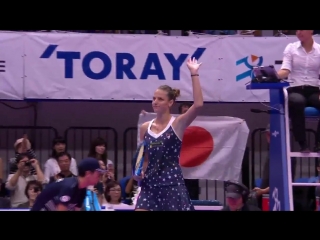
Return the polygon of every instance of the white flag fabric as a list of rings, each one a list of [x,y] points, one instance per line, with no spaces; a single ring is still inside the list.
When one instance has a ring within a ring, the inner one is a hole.
[[[220,116],[222,117],[198,116],[186,130],[182,142],[182,146],[179,160],[183,173],[185,179],[196,179],[219,180],[223,181],[234,180],[238,181],[240,176],[242,162],[246,146],[249,133],[249,130],[245,120],[237,118]],[[151,120],[156,117],[155,113],[147,113],[145,114],[140,114],[138,124],[138,143],[140,138],[139,133],[140,127],[143,123]]]

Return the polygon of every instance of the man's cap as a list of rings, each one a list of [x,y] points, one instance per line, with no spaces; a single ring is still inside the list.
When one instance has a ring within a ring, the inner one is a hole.
[[[89,158],[84,158],[78,165],[78,170],[83,172],[90,171],[92,172],[97,171],[103,173],[107,172],[107,170],[102,169],[101,170],[100,165],[98,160],[94,158],[88,157]]]
[[[245,195],[249,193],[249,191],[247,187],[242,184],[238,182],[227,181],[226,183],[225,181],[225,187],[226,197],[229,198],[239,199],[240,198],[245,197]]]
[[[242,197],[242,194],[241,194],[243,190],[238,186],[236,185],[231,184],[226,187],[226,196],[227,198],[231,198],[238,199]]]

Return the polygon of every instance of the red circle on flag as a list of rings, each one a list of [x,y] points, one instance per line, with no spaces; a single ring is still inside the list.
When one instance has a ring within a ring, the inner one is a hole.
[[[190,126],[185,130],[181,149],[179,162],[182,167],[195,167],[200,165],[205,162],[212,152],[214,148],[214,141],[212,135],[205,129],[201,127],[195,126]]]

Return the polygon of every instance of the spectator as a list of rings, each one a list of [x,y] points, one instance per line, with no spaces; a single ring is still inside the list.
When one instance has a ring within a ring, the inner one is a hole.
[[[95,158],[102,161],[106,166],[107,164],[107,169],[112,168],[113,168],[113,163],[112,161],[107,159],[106,142],[103,138],[99,137],[96,138],[96,139],[92,141],[90,148],[90,150],[88,156],[89,157]]]
[[[57,159],[58,154],[62,152],[66,152],[66,143],[65,139],[61,137],[58,137],[53,140],[52,147],[52,151],[51,158],[48,159],[45,163],[44,170],[44,174],[46,183],[49,183],[51,177],[54,177],[61,172]],[[73,175],[78,175],[77,166],[76,160],[73,158],[71,158],[70,169]]]
[[[114,169],[113,164],[109,164],[108,168],[101,159],[100,161],[99,159],[99,164],[101,169],[107,169],[108,171],[101,177],[101,181],[106,184],[107,183],[110,181],[115,181],[114,173]]]
[[[7,196],[5,187],[5,183],[3,183],[3,161],[1,157],[0,159],[0,208],[3,209],[7,209],[11,208],[10,204],[10,200],[6,198]]]
[[[104,202],[103,200],[102,206],[105,206],[107,210],[108,209],[113,209],[114,207],[121,206],[126,206],[126,204],[122,203],[121,202],[121,188],[118,182],[112,181],[107,184],[104,194],[105,196]]]
[[[108,172],[107,172],[101,176],[100,177],[99,182],[94,186],[89,186],[88,190],[90,190],[95,193],[98,199],[100,205],[102,204],[104,197],[104,191],[106,187],[107,182],[112,181],[111,178],[109,181],[108,176]],[[103,161],[102,160],[98,160],[99,164],[101,169],[106,170],[107,168]]]
[[[132,197],[133,199],[135,192],[136,194],[136,191],[139,186],[138,187],[138,182],[131,177],[127,183],[126,186],[125,190],[126,196],[126,201],[128,204],[132,204]]]
[[[57,181],[57,180],[71,177],[75,177],[77,176],[73,174],[70,169],[71,165],[71,159],[72,159],[70,154],[66,152],[61,152],[57,154],[57,160],[60,170],[60,171],[57,175],[50,177],[50,179],[49,183],[51,183]]]
[[[27,201],[27,202],[20,204],[17,208],[23,209],[32,208],[33,205],[36,199],[43,189],[42,183],[38,181],[34,180],[28,182],[26,187],[24,193],[28,200]]]
[[[17,163],[17,159],[20,154],[24,153],[28,155],[30,159],[36,158],[36,155],[33,150],[30,142],[26,134],[22,136],[24,137],[23,138],[17,139],[15,143],[14,142],[15,155],[16,153],[15,158],[10,159],[10,174],[13,174],[17,172],[18,168]],[[36,173],[35,168],[31,167],[31,172],[34,176]]]
[[[225,182],[225,186],[226,198],[227,206],[226,206],[221,210],[224,211],[261,211],[259,208],[253,205],[247,204],[247,201],[250,193],[248,188],[242,184],[238,182]]]
[[[12,208],[15,208],[20,205],[28,201],[27,197],[25,195],[25,189],[28,182],[33,180],[37,180],[42,183],[44,182],[44,175],[39,165],[39,162],[35,159],[30,159],[27,154],[21,154],[17,157],[18,169],[14,174],[9,174],[6,184],[6,188],[11,191],[11,197],[10,199]],[[36,175],[31,173],[31,165],[35,169]]]
[[[98,137],[92,141],[89,152],[88,157],[90,157],[98,159],[101,168],[104,169],[108,169],[108,172],[107,172],[100,178],[100,182],[98,183],[94,186],[89,186],[89,188],[88,189],[93,191],[97,194],[100,204],[103,200],[103,193],[107,183],[110,181],[114,181],[113,163],[112,161],[107,159],[106,142],[103,138],[99,137]]]

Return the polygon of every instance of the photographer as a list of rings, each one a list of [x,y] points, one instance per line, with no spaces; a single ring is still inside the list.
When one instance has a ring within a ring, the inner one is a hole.
[[[18,165],[17,167],[18,162],[17,159],[20,154],[26,154],[28,155],[30,159],[36,158],[36,155],[33,150],[30,142],[26,134],[25,135],[24,133],[23,138],[17,139],[15,143],[14,142],[15,155],[16,153],[15,158],[10,159],[10,174],[15,174],[18,169]],[[36,174],[36,172],[34,168],[32,166],[30,170],[32,174]]]
[[[16,160],[18,168],[15,174],[9,174],[6,184],[6,188],[11,191],[11,206],[14,208],[18,207],[18,205],[22,204],[28,201],[27,197],[25,195],[25,189],[28,182],[33,180],[37,180],[43,184],[44,179],[44,175],[41,169],[37,160],[35,159],[29,159],[28,154],[20,154]],[[36,173],[34,174],[31,173],[31,167],[33,167]]]
[[[28,182],[26,187],[25,190],[25,196],[27,197],[28,201],[22,204],[18,205],[18,207],[16,208],[23,209],[27,209],[32,207],[36,199],[43,189],[42,183],[39,182],[35,180],[33,180]]]

